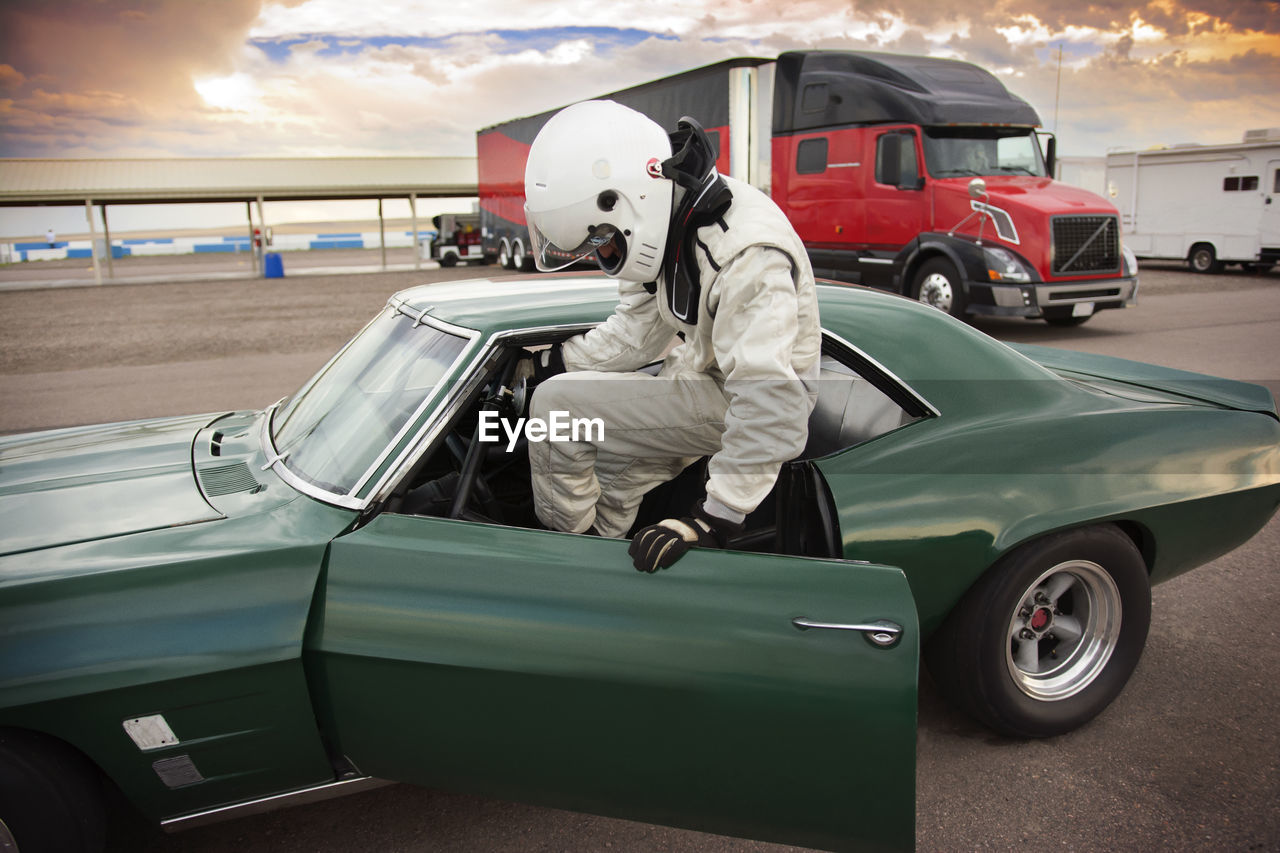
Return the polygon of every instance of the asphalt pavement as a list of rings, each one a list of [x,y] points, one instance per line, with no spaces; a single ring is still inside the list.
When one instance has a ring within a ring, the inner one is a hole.
[[[998,738],[941,702],[926,675],[921,678],[917,759],[917,837],[920,850],[1280,850],[1280,628],[1280,520],[1274,519],[1258,536],[1231,554],[1155,589],[1152,626],[1145,653],[1127,689],[1101,717],[1072,734],[1039,742]],[[160,263],[129,265],[121,277],[161,275],[161,281],[130,281],[104,287],[47,283],[72,278],[68,273],[16,287],[20,270],[0,268],[0,432],[201,411],[262,406],[297,388],[400,287],[452,278],[510,274],[494,269],[352,271],[381,263],[367,251],[345,263],[326,253],[314,266],[346,266],[345,271],[304,275],[305,259],[285,257],[285,279],[210,276],[228,271],[202,259],[159,273]],[[403,785],[168,836],[119,814],[111,851],[432,851],[541,851],[562,850],[709,851],[783,850],[771,845],[546,809]],[[1101,313],[1079,329],[1061,329],[1026,321],[982,321],[978,327],[996,337],[1127,357],[1264,383],[1280,393],[1280,274],[1195,276],[1170,265],[1144,265],[1139,306]]]

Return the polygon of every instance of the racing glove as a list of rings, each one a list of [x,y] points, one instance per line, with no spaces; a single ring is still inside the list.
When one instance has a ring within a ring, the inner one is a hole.
[[[695,507],[691,517],[667,519],[642,529],[633,538],[628,550],[637,571],[649,573],[671,566],[693,546],[723,548],[727,546],[729,537],[741,531],[744,525],[713,516],[705,511],[700,501]]]

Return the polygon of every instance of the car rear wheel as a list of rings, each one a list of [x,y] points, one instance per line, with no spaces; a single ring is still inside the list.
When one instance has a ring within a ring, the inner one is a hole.
[[[915,276],[912,293],[917,300],[942,310],[960,319],[965,319],[967,304],[963,283],[953,264],[944,258],[936,257],[925,262]]]
[[[1135,668],[1144,646],[1150,620],[1150,590],[1145,563],[1131,540],[1117,527],[1107,525],[1051,535],[1022,547],[996,563],[962,599],[928,645],[928,665],[943,693],[991,729],[1010,737],[1047,737],[1068,732],[1091,720],[1117,697]]]
[[[58,741],[23,731],[1,730],[0,735],[0,850],[17,850],[26,853],[48,851],[52,853],[100,851],[105,844],[105,815],[101,784],[95,768],[75,750]]]

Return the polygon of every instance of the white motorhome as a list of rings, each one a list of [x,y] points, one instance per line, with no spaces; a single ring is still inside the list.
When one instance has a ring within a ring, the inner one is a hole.
[[[1140,258],[1185,260],[1192,270],[1204,273],[1219,273],[1227,262],[1264,270],[1280,261],[1280,128],[1246,131],[1243,143],[1218,145],[1177,145],[1169,148],[1111,152],[1106,156],[1106,190],[1121,213],[1124,244]]]

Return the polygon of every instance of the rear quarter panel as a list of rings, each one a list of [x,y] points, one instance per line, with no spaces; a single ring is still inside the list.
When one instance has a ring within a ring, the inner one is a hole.
[[[1026,542],[1052,532],[1109,521],[1122,522],[1142,550],[1154,582],[1161,582],[1209,561],[1245,542],[1267,522],[1280,503],[1280,423],[1268,415],[1198,406],[1143,405],[1067,390],[1057,402],[1020,415],[1007,408],[995,408],[990,415],[923,420],[819,463],[839,508],[846,557],[902,566],[916,598],[923,633],[931,632],[978,577],[1000,557]],[[1001,392],[986,388],[993,402]]]

